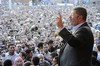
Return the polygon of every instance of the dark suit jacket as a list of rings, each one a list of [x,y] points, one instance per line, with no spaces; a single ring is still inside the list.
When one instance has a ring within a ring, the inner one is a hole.
[[[91,66],[91,58],[92,50],[94,42],[94,38],[91,30],[87,23],[86,22],[80,26],[76,31],[74,34],[74,36],[65,28],[60,31],[59,34],[63,39],[65,42],[66,40],[66,44],[64,48],[63,47],[63,51],[61,48],[60,61],[60,66]]]

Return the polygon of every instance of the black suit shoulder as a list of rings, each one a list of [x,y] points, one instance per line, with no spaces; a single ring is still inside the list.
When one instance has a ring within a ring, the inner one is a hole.
[[[88,23],[84,23],[83,25],[78,28],[74,34],[75,35],[72,34],[65,28],[60,31],[59,34],[63,39],[63,40],[69,44],[70,46],[77,47],[84,46],[87,47],[84,45],[88,43],[91,44],[89,43],[93,44],[94,42],[92,41],[94,41],[92,32],[90,28],[87,24]]]

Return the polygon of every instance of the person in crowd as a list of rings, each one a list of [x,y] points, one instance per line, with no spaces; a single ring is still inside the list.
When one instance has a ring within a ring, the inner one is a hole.
[[[18,54],[22,51],[21,44],[16,44],[15,50]]]
[[[62,17],[60,13],[59,14],[56,19],[57,26],[59,30],[60,30],[58,34],[59,34],[66,43],[65,42],[64,48],[63,46],[60,50],[60,54],[59,57],[60,55],[60,60],[59,65],[62,66],[91,66],[91,60],[92,50],[94,42],[94,39],[93,34],[90,27],[88,25],[86,21],[87,15],[87,10],[85,8],[81,7],[75,7],[72,11],[70,16],[69,19],[72,26],[72,28],[70,32],[67,28],[65,28],[62,21]]]
[[[24,61],[21,57],[17,57],[14,62],[14,65],[12,66],[24,66]]]
[[[54,66],[58,66],[59,62],[59,57],[57,56],[53,58],[52,65]]]
[[[8,59],[10,59],[12,62],[13,63],[15,59],[15,58],[19,56],[15,51],[15,45],[13,44],[9,44],[8,47],[8,52],[3,55],[2,58],[3,62]]]
[[[24,66],[31,66],[33,64],[29,61],[28,61],[24,63]]]
[[[26,57],[26,53],[23,51],[19,53],[19,55],[24,61],[25,63],[26,59],[25,61]]]
[[[53,60],[53,59],[59,55],[55,52],[53,52],[49,55],[51,55],[50,62],[51,60],[51,65]]]
[[[3,63],[1,58],[0,61],[0,66],[3,66]]]
[[[46,59],[50,60],[50,54],[51,54],[48,50],[48,44],[45,44],[43,48],[44,48],[44,55]]]
[[[98,33],[99,35],[96,37],[98,37],[97,40],[97,44],[99,44],[100,45],[100,32]]]
[[[10,30],[9,33],[9,35],[7,39],[10,41],[13,40],[15,40],[14,30]]]
[[[25,52],[26,52],[26,61],[31,61],[32,57],[33,57],[33,53],[32,49],[28,48]]]
[[[37,66],[39,66],[40,61],[38,57],[33,57],[32,60],[32,65]]]
[[[97,55],[97,59],[100,63],[100,45],[98,45],[97,48],[98,50]]]
[[[7,41],[8,40],[4,39],[3,38],[2,43],[5,49],[7,49]]]
[[[94,27],[98,30],[100,30],[100,24],[98,24]]]
[[[37,47],[37,50],[38,54],[43,54],[44,53],[43,48],[43,44],[45,43],[40,42]]]
[[[48,51],[50,52],[54,52],[55,50],[54,45],[54,41],[53,40],[49,40],[48,43],[48,47],[49,47]]]
[[[34,43],[32,49],[33,53],[33,57],[38,55],[38,51],[36,46],[34,46]]]
[[[44,54],[38,54],[38,56],[40,63],[39,62],[40,66],[50,66],[50,63],[46,60],[45,59],[43,55]]]
[[[97,52],[96,51],[92,51],[92,66],[100,66],[100,63],[97,59]]]
[[[3,65],[6,66],[12,66],[13,65],[11,60],[9,59],[7,59],[5,60]]]

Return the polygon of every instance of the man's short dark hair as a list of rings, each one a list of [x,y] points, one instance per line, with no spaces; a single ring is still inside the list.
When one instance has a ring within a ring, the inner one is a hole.
[[[85,8],[81,7],[78,7],[74,8],[74,9],[77,14],[82,16],[85,21],[86,21],[87,15],[87,10]]]
[[[14,47],[16,46],[14,44],[10,44],[9,43],[8,48],[11,46],[15,46]]]
[[[12,61],[9,59],[8,59],[4,61],[4,66],[12,66]]]
[[[35,65],[39,65],[39,58],[38,57],[34,57],[33,56],[32,61],[34,64]]]
[[[23,51],[19,53],[23,54],[21,55],[24,56],[26,59],[26,52]]]
[[[53,44],[53,40],[49,40],[48,43],[49,44]]]
[[[59,55],[55,52],[53,52],[50,54],[53,59],[55,57]]]
[[[14,30],[10,30],[9,32],[14,32]]]
[[[28,61],[24,63],[24,66],[31,66],[33,64],[29,61]]]
[[[42,45],[45,43],[40,42],[37,47],[39,48],[44,46]]]
[[[27,55],[28,54],[29,54],[32,50],[33,49],[29,48],[25,51]]]

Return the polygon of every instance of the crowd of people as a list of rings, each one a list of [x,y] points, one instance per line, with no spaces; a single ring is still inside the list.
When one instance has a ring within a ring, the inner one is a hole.
[[[1,65],[8,66],[9,63],[9,66],[13,66],[11,65],[16,66],[28,66],[32,65],[37,66],[37,65],[44,66],[52,66],[50,65],[56,66],[58,63],[58,59],[59,61],[58,56],[59,51],[57,51],[58,47],[56,45],[54,48],[54,44],[52,40],[51,40],[46,44],[42,42],[41,42],[36,46],[33,45],[35,44],[29,44],[29,45],[26,43],[20,44],[22,43],[17,43],[17,45],[13,44],[15,43],[10,43],[6,49],[6,47],[2,47],[5,49],[0,49],[2,50],[0,51],[5,50],[5,53],[2,53],[1,51],[1,61],[0,65],[3,66]]]
[[[60,48],[62,43],[62,39],[55,33],[57,31],[57,27],[55,26],[55,22],[56,14],[57,16],[59,9],[63,17],[64,24],[68,24],[65,26],[70,29],[71,27],[69,23],[66,15],[69,15],[71,10],[74,7],[72,6],[66,6],[68,7],[62,6],[37,6],[31,7],[23,5],[15,7],[16,8],[11,9],[11,10],[6,7],[8,6],[0,5],[0,66],[32,66],[30,65],[37,66],[58,66],[59,62],[59,56]],[[94,65],[99,64],[100,60],[100,47],[99,43],[100,39],[99,34],[100,36],[100,29],[99,31],[97,27],[96,29],[96,22],[94,22],[96,17],[94,16],[97,11],[97,10],[88,9],[88,7],[86,7],[88,10],[89,15],[87,20],[87,22],[88,20],[92,30],[94,34],[95,40],[94,39],[95,42],[93,50],[93,60],[92,60]],[[93,24],[93,26],[91,25],[92,24]],[[91,23],[90,22],[93,22]]]

